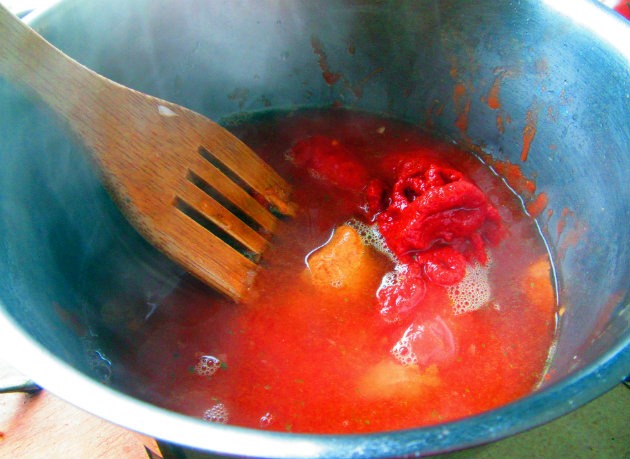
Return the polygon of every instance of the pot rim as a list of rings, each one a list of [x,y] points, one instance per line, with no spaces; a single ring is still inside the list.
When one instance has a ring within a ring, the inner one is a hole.
[[[432,454],[470,447],[494,441],[532,428],[561,416],[592,400],[618,384],[630,369],[630,336],[619,342],[594,362],[554,384],[501,407],[468,418],[420,428],[367,434],[303,434],[272,432],[227,425],[213,424],[161,408],[134,398],[100,383],[75,369],[42,347],[2,311],[0,315],[0,345],[13,351],[8,357],[11,363],[53,394],[90,413],[126,428],[172,443],[201,450],[245,456],[260,456],[277,458],[338,457],[389,457],[415,453]],[[527,418],[519,417],[518,412],[527,412]],[[559,399],[566,400],[561,404],[557,403]]]
[[[415,454],[427,455],[462,449],[497,440],[533,428],[563,415],[599,396],[619,383],[630,371],[630,335],[620,340],[592,363],[543,389],[501,407],[463,419],[430,426],[404,430],[365,434],[304,434],[272,432],[227,425],[213,424],[164,409],[132,397],[100,383],[75,369],[43,347],[6,314],[0,301],[0,345],[12,352],[5,359],[48,391],[92,414],[129,429],[169,442],[200,450],[244,456],[260,456],[277,458],[296,457],[386,457]],[[626,21],[594,0],[544,0],[544,3],[604,40],[630,63],[630,29]],[[51,0],[49,4],[28,14],[23,20],[32,25],[71,2]]]

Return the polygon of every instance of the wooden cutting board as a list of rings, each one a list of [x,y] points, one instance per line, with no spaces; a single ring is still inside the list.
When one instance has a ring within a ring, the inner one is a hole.
[[[40,459],[44,458],[57,459],[92,459],[109,458],[135,459],[160,458],[159,450],[155,441],[91,415],[65,402],[45,390],[31,395],[22,393],[0,394],[0,458]],[[0,386],[4,387],[21,384],[26,378],[0,359]]]

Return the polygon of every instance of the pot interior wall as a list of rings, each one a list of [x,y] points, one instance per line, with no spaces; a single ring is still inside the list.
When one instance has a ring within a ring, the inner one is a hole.
[[[243,112],[285,107],[339,105],[400,117],[460,142],[480,146],[498,160],[517,165],[527,177],[536,178],[536,196],[543,193],[549,203],[538,219],[557,267],[560,304],[563,309],[551,382],[584,368],[628,342],[630,327],[628,289],[630,274],[630,184],[630,128],[629,63],[582,28],[559,16],[552,17],[540,2],[417,2],[367,3],[344,1],[325,6],[309,1],[229,2],[210,6],[199,2],[95,0],[88,2],[65,2],[37,19],[36,26],[54,44],[89,67],[125,85],[183,105],[218,120]],[[118,212],[80,152],[81,148],[45,108],[31,102],[28,95],[2,81],[0,85],[0,266],[1,300],[7,314],[45,347],[74,366],[107,382],[112,374],[101,327],[99,311],[115,294],[153,303],[171,290],[182,272],[141,239]],[[499,107],[488,102],[494,85],[498,85]],[[531,131],[535,133],[525,162],[521,159]]]

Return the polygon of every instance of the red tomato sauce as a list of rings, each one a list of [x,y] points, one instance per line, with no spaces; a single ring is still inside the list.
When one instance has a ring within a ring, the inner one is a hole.
[[[294,186],[294,199],[300,209],[296,217],[284,221],[263,259],[251,298],[244,304],[233,304],[191,279],[184,280],[135,334],[127,352],[128,364],[138,370],[119,383],[147,401],[209,421],[280,431],[319,433],[357,433],[410,428],[452,420],[489,410],[529,394],[541,380],[554,338],[556,305],[549,259],[541,235],[519,199],[479,158],[448,143],[434,139],[404,122],[343,110],[313,110],[263,115],[230,128]],[[344,276],[338,286],[320,284],[314,269],[337,247],[317,249],[331,240],[332,232],[351,220],[379,226],[387,245],[400,261],[398,272],[392,258],[370,246],[359,245],[351,228],[336,238],[349,241],[336,256],[345,263],[340,269]],[[461,296],[466,289],[482,302],[474,306]],[[383,283],[386,276],[396,281]]]

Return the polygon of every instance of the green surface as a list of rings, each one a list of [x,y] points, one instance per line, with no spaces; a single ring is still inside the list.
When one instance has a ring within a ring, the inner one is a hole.
[[[430,459],[630,459],[630,390],[621,384],[604,395],[567,415],[545,425],[491,444],[452,453],[434,456]],[[210,454],[191,451],[184,452],[180,447],[158,442],[164,459],[208,459],[221,457]]]
[[[575,459],[630,459],[630,390],[621,384],[592,402],[569,414],[545,425],[491,444],[458,452],[435,456],[434,459]]]

